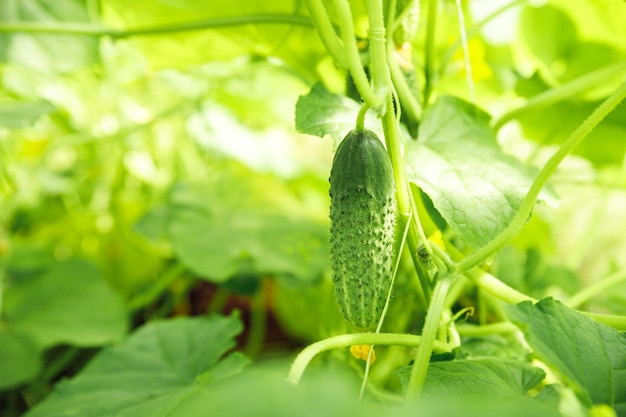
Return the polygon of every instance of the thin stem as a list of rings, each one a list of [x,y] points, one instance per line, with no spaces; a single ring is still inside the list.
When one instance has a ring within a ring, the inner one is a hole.
[[[27,22],[20,21],[14,22],[0,22],[0,32],[16,32],[39,33],[94,36],[99,37],[108,37],[119,39],[140,36],[158,35],[175,32],[181,32],[253,24],[281,24],[296,25],[306,27],[314,27],[308,17],[290,14],[269,14],[267,15],[249,15],[207,19],[170,25],[163,25],[123,30],[113,29],[91,24],[71,23]]]
[[[361,107],[357,116],[356,125],[356,129],[359,130],[363,130],[364,128],[366,114],[369,109],[369,107],[365,102]]]
[[[329,17],[325,7],[321,0],[305,0],[305,4],[319,36],[327,51],[340,66],[347,67],[348,63],[345,51],[336,34],[333,28]]]
[[[491,21],[512,7],[523,4],[528,2],[530,0],[515,0],[501,7],[470,27],[467,31],[467,37],[468,39],[480,33],[482,28]],[[462,46],[462,40],[459,39],[447,49],[441,58],[440,73],[446,67],[448,62],[452,59],[457,49]]]
[[[557,152],[550,158],[534,181],[509,226],[487,245],[457,264],[456,271],[462,273],[478,265],[502,248],[522,229],[531,213],[538,195],[544,185],[563,159],[589,134],[591,130],[611,112],[626,96],[626,83],[624,83],[609,97],[579,126],[561,146]]]
[[[432,90],[435,72],[434,68],[435,52],[435,37],[437,16],[438,0],[428,0],[428,12],[426,34],[426,43],[424,51],[424,69],[425,83],[423,91],[423,100],[422,107],[427,108]]]
[[[356,87],[359,93],[366,103],[372,108],[378,109],[383,104],[385,95],[377,94],[370,86],[369,81],[362,64],[360,55],[356,43],[356,39],[354,31],[352,14],[348,0],[333,0],[343,43],[343,48],[347,58],[347,65]]]
[[[407,239],[410,252],[420,280],[420,284],[418,287],[418,294],[419,300],[422,305],[426,306],[428,302],[431,287],[431,283],[425,279],[424,275],[419,273],[419,261],[417,253],[419,241],[418,231],[420,227],[416,219],[416,215],[411,216],[412,211],[410,196],[410,191],[406,177],[404,162],[400,148],[397,122],[392,111],[387,111],[384,115],[382,119],[384,134],[388,152],[394,169],[394,178],[396,186],[398,209],[401,216],[406,221],[411,221],[411,225]],[[387,105],[389,109],[393,108],[392,95],[388,94]]]
[[[464,272],[465,276],[477,286],[481,289],[488,293],[509,304],[516,304],[525,301],[537,302],[538,300],[518,291],[507,285],[492,275],[478,268],[477,268]]]
[[[585,91],[606,81],[606,79],[622,74],[626,68],[626,61],[620,63],[605,67],[587,74],[537,95],[528,100],[525,105],[511,110],[498,118],[493,124],[493,128],[497,131],[508,122],[526,113],[544,108],[558,102],[575,96]]]
[[[392,276],[391,284],[389,289],[384,307],[375,332],[380,333],[383,323],[387,313],[394,285],[402,254],[408,233],[409,228],[410,224],[410,217],[406,224],[401,241],[393,271]]]
[[[626,332],[626,316],[613,315],[607,314],[602,314],[587,312],[582,311],[582,313],[593,319],[598,322],[612,327],[621,332]]]
[[[475,92],[473,80],[472,76],[472,72],[466,29],[464,15],[461,0],[456,0],[456,4],[458,15],[459,29],[463,52],[469,96],[471,101],[474,102],[476,101],[475,96]]]
[[[411,371],[410,378],[407,387],[406,398],[406,402],[410,403],[420,395],[425,379],[430,359],[436,341],[436,336],[441,318],[448,290],[453,281],[453,276],[445,274],[436,283],[426,317],[423,330],[421,343],[417,351]]]
[[[586,287],[571,297],[565,304],[572,308],[576,308],[598,295],[604,293],[612,287],[619,284],[626,282],[626,269],[622,269]]]
[[[345,334],[332,337],[319,341],[308,346],[298,354],[291,366],[287,379],[292,382],[297,384],[300,380],[306,368],[312,359],[320,353],[332,349],[348,347],[354,345],[390,345],[412,347],[416,347],[420,345],[422,338],[416,335],[391,333],[357,333],[353,334]],[[446,352],[451,350],[452,346],[442,342],[434,340],[433,351],[440,353]]]
[[[498,323],[479,325],[481,326],[465,324],[456,326],[456,329],[460,335],[468,337],[482,337],[497,334],[502,334],[515,332],[519,330],[515,325],[510,322],[502,322]]]

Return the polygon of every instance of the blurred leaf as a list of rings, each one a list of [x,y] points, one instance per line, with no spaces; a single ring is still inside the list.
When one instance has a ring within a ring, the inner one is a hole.
[[[523,9],[519,30],[521,40],[525,42],[529,50],[533,52],[540,61],[549,68],[560,60],[566,59],[568,54],[573,50],[578,40],[577,35],[576,28],[569,18],[562,12],[558,9],[549,5],[541,7],[527,7]]]
[[[522,125],[525,137],[544,145],[563,142],[597,107],[601,102],[586,102],[564,101],[537,111],[523,114],[517,119]],[[626,102],[622,102],[597,125],[573,152],[573,153],[584,157],[598,166],[610,164],[622,164],[626,147],[626,141],[622,138],[626,137]]]
[[[48,417],[91,417],[118,416],[151,417],[168,415],[181,402],[203,386],[238,373],[247,364],[247,359],[237,352],[224,357],[225,353],[235,346],[234,338],[242,329],[238,319],[231,317],[213,317],[205,318],[181,318],[150,323],[141,328],[120,345],[102,351],[74,378],[56,385],[53,393],[24,416],[31,417],[43,416]]]
[[[81,346],[96,346],[118,340],[124,335],[127,327],[126,310],[120,297],[108,287],[98,269],[91,263],[81,260],[72,260],[67,262],[47,264],[44,269],[24,275],[18,274],[16,270],[8,274],[5,296],[4,315],[8,328],[24,333],[31,337],[40,349],[47,348],[60,343],[66,343]]]
[[[338,372],[330,370],[323,374],[308,375],[298,386],[285,381],[284,374],[272,370],[262,370],[246,371],[217,385],[198,390],[184,400],[173,410],[172,414],[181,417],[219,416],[240,417],[258,416],[265,417],[319,416],[332,417],[358,416],[363,417],[412,417],[417,416],[440,417],[458,416],[471,417],[526,417],[531,414],[546,417],[561,416],[555,408],[549,407],[540,402],[522,397],[510,398],[488,402],[478,398],[451,398],[447,401],[421,401],[415,404],[401,405],[383,404],[367,399],[359,402],[357,380]]]
[[[40,101],[22,102],[0,103],[0,127],[5,127],[11,129],[26,127],[32,125],[41,117],[55,111],[55,106],[44,100],[38,100]]]
[[[0,328],[0,364],[2,364],[2,371],[0,374],[0,391],[9,388],[17,386],[34,378],[38,373],[41,367],[40,351],[37,345],[26,335],[6,329]]]
[[[478,359],[438,362],[430,363],[423,392],[429,395],[447,396],[451,397],[467,395],[480,395],[490,399],[523,395],[536,386],[544,379],[545,373],[541,370],[523,362],[517,360],[498,358],[476,358]],[[405,387],[408,382],[412,367],[407,366],[398,369],[395,373],[401,380]]]
[[[221,20],[234,17],[251,16],[248,24],[228,25],[191,31],[170,32],[131,39],[146,55],[154,67],[176,67],[199,64],[213,60],[228,60],[241,55],[254,55],[278,57],[295,67],[303,74],[313,75],[318,62],[326,53],[312,26],[287,23],[255,23],[254,17],[276,15],[297,17],[300,21],[308,16],[303,2],[259,2],[255,0],[232,0],[217,7],[211,2],[202,3],[192,0],[183,0],[175,2],[167,2],[155,0],[144,0],[136,1],[131,5],[123,0],[111,0],[102,4],[104,19],[116,27],[132,29],[148,27],[158,27],[202,21]]]
[[[406,156],[408,179],[419,186],[431,199],[435,207],[446,221],[458,234],[463,241],[474,247],[483,247],[507,227],[516,213],[534,178],[531,170],[516,159],[504,154],[498,146],[494,132],[489,128],[489,115],[468,103],[450,96],[442,96],[426,110],[420,128],[418,140],[410,142]]]
[[[253,176],[247,171],[239,175],[226,174],[216,181],[189,185],[174,189],[167,211],[167,233],[176,255],[189,267],[202,277],[217,282],[223,282],[244,269],[259,275],[267,274],[290,275],[299,280],[310,281],[317,279],[328,265],[328,228],[327,223],[310,216],[305,206],[280,182],[270,177]]]
[[[90,36],[84,36],[53,34],[34,34],[18,33],[10,36],[10,45],[7,56],[12,63],[36,70],[42,73],[56,72],[63,73],[68,73],[85,66],[92,64],[98,60],[98,38]],[[0,21],[24,21],[85,23],[90,21],[87,9],[87,2],[83,0],[7,0],[7,4],[0,8]]]
[[[588,404],[606,404],[614,406],[619,416],[626,416],[626,334],[599,323],[551,298],[546,298],[535,304],[526,302],[506,307],[507,313],[511,319],[523,332],[528,343],[542,361],[562,375],[565,379]]]

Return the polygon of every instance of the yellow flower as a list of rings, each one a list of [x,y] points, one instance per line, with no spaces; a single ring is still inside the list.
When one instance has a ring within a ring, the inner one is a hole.
[[[374,349],[372,345],[354,345],[350,347],[350,353],[357,359],[361,359],[367,361],[371,349],[371,356],[369,364],[373,364],[376,358]]]

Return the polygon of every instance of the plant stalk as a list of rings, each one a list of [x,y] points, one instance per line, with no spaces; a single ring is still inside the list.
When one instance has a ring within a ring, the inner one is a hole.
[[[595,110],[568,138],[548,161],[537,176],[508,227],[487,245],[457,264],[456,269],[457,273],[463,273],[485,261],[489,257],[501,249],[522,229],[530,216],[537,198],[542,188],[564,158],[590,133],[592,129],[610,113],[626,96],[626,83],[624,83]]]
[[[299,353],[293,362],[287,377],[288,380],[296,384],[299,382],[306,368],[312,359],[320,353],[332,349],[348,347],[354,345],[388,345],[412,347],[416,347],[420,345],[422,338],[416,335],[391,333],[356,333],[352,334],[344,334],[332,337],[319,341],[308,346]],[[435,340],[433,347],[433,351],[440,353],[451,351],[452,346]]]

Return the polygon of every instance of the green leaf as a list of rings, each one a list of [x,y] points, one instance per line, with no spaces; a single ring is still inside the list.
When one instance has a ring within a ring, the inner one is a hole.
[[[11,129],[15,129],[30,126],[36,122],[41,117],[55,111],[55,106],[44,100],[38,100],[40,101],[22,102],[18,102],[0,103],[0,127],[5,127]]]
[[[355,128],[356,119],[360,108],[359,104],[345,96],[332,93],[321,84],[317,82],[307,94],[299,97],[296,106],[296,114],[295,118],[296,128],[299,132],[322,137],[327,134],[331,135],[337,144],[347,133]],[[373,113],[369,112],[366,119],[366,126],[382,137],[381,126]]]
[[[131,5],[123,0],[111,0],[102,4],[104,20],[114,27],[131,29],[142,28],[158,28],[202,21],[206,23],[204,30],[175,31],[152,35],[146,38],[134,38],[133,43],[139,47],[149,60],[154,68],[203,64],[212,60],[229,60],[235,57],[244,55],[277,57],[296,68],[300,73],[313,74],[319,60],[327,55],[312,25],[308,24],[306,8],[302,2],[261,2],[254,0],[234,0],[221,4],[218,8],[212,3],[199,3],[194,0],[183,0],[172,2],[153,0],[137,0]],[[288,18],[293,17],[294,22],[258,23],[263,17],[279,15]],[[248,17],[238,24],[222,24],[227,18]]]
[[[62,343],[67,343],[82,346],[96,346],[118,340],[125,334],[127,326],[126,310],[120,297],[105,282],[99,270],[91,263],[81,260],[73,260],[60,263],[48,263],[40,270],[28,270],[22,275],[19,269],[10,269],[6,285],[4,315],[8,328],[21,332],[31,337],[41,349]]]
[[[619,416],[626,416],[626,334],[599,323],[551,298],[546,298],[535,304],[528,302],[506,307],[507,313],[512,321],[523,331],[526,340],[537,356],[551,368],[561,374],[564,378],[588,404],[607,404],[615,407]]]
[[[225,177],[214,183],[198,184],[175,190],[170,203],[168,231],[175,253],[184,263],[204,278],[217,282],[223,282],[242,270],[263,274],[286,274],[304,281],[316,280],[328,265],[328,227],[325,221],[307,217],[305,207],[280,183],[269,178],[243,179]]]
[[[2,372],[0,372],[0,390],[15,387],[34,378],[38,373],[41,367],[40,351],[37,345],[26,335],[6,329],[0,329],[0,364],[2,364]]]
[[[17,33],[10,36],[10,45],[7,49],[7,56],[12,63],[44,73],[56,72],[61,73],[70,73],[78,69],[92,64],[99,59],[98,50],[98,38],[90,36],[82,36],[58,34],[39,34]],[[0,7],[0,20],[17,21],[56,22],[89,23],[91,19],[87,9],[87,3],[83,0],[22,0],[11,2],[12,6]]]
[[[478,359],[435,362],[430,364],[428,370],[424,387],[424,393],[431,395],[441,395],[453,397],[460,395],[480,395],[490,398],[499,398],[525,394],[540,383],[546,375],[543,371],[526,363],[511,359],[495,358],[478,358]],[[399,369],[395,372],[406,387],[411,371],[410,365]]]
[[[514,158],[504,154],[498,146],[494,132],[489,128],[489,115],[470,104],[454,97],[443,96],[425,111],[417,140],[409,143],[406,158],[408,179],[417,184],[431,199],[435,207],[464,242],[474,247],[483,247],[507,227],[516,213],[532,182],[533,176],[528,168]]]
[[[178,404],[203,386],[239,372],[246,362],[238,352],[221,359],[235,345],[234,338],[241,330],[241,324],[237,318],[212,316],[208,318],[181,318],[149,323],[138,330],[122,344],[102,351],[73,379],[59,383],[50,396],[27,413],[25,417],[89,417],[120,416],[147,417],[174,415],[170,413]]]

